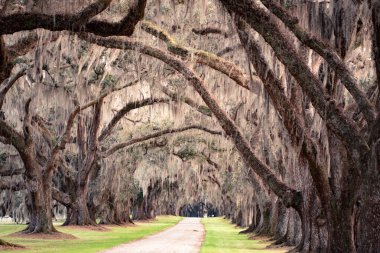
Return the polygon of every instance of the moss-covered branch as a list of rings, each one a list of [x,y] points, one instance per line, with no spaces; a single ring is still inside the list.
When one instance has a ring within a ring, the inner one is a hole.
[[[156,138],[169,134],[177,133],[186,131],[191,130],[200,130],[215,135],[222,135],[222,132],[208,129],[208,128],[198,125],[190,125],[192,126],[188,126],[174,129],[168,129],[156,132],[156,133],[151,134],[136,138],[129,140],[126,142],[118,144],[110,148],[110,149],[103,153],[102,157],[107,157],[119,150],[129,146]]]
[[[355,100],[369,124],[372,124],[376,116],[376,112],[373,106],[359,86],[357,81],[353,74],[351,73],[346,65],[336,51],[330,46],[314,35],[304,29],[298,24],[298,20],[290,15],[282,6],[272,0],[261,0],[262,3],[285,24],[302,43],[313,50],[326,60],[329,65],[335,72]]]
[[[191,59],[189,58],[195,59],[196,62],[206,65],[226,75],[233,80],[240,86],[248,90],[257,91],[254,89],[250,86],[250,80],[248,76],[244,73],[242,69],[233,63],[212,53],[183,46],[178,43],[168,32],[148,21],[143,21],[141,26],[143,30],[152,35],[160,39],[165,42],[169,51],[184,58]],[[259,82],[256,82],[251,84],[256,87],[260,85]]]
[[[26,13],[18,12],[5,15],[5,14],[0,15],[0,35],[7,34],[12,34],[16,32],[41,28],[53,31],[71,31],[80,32],[84,30],[101,36],[112,36],[114,35],[129,36],[133,34],[136,25],[144,16],[146,4],[147,0],[134,0],[126,16],[118,22],[110,22],[103,20],[92,19],[92,18],[105,10],[113,0],[99,0],[84,8],[84,9],[74,14],[70,13],[64,14],[61,13],[52,15],[50,14],[30,12]]]

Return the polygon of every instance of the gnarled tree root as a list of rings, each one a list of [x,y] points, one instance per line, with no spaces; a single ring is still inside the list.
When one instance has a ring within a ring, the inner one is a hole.
[[[1,239],[0,240],[0,247],[4,247],[15,248],[25,248],[24,246],[20,245],[7,242]]]

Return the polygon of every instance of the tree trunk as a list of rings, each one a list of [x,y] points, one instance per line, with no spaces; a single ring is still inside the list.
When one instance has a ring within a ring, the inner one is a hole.
[[[114,224],[119,225],[124,224],[133,223],[130,217],[130,203],[129,198],[127,201],[123,201],[115,199],[115,198],[110,191],[106,189],[103,196],[102,200],[103,204],[101,208],[101,217],[100,224]]]
[[[380,252],[380,165],[380,141],[373,147],[371,162],[365,176],[360,195],[361,199],[359,203],[360,207],[358,220],[359,222],[356,236],[357,252],[362,252],[371,253]]]
[[[261,220],[262,218],[262,224],[257,232],[257,235],[267,236],[271,236],[271,216],[272,206],[270,201],[267,202],[263,204],[261,215],[262,214]]]
[[[355,248],[353,230],[353,217],[352,213],[351,208],[346,208],[342,207],[336,209],[336,211],[332,213],[332,219],[329,224],[328,245],[329,252],[340,253],[356,252]]]
[[[277,210],[277,217],[275,221],[275,225],[274,238],[275,242],[274,245],[282,244],[286,242],[287,229],[288,217],[288,211],[285,206],[284,206],[280,200],[277,200],[276,204]]]
[[[88,182],[84,184],[80,183],[77,187],[77,189],[75,195],[75,201],[71,210],[69,211],[67,219],[64,225],[77,225],[81,226],[86,225],[97,225],[95,220],[91,218],[89,210],[87,204]]]
[[[35,160],[29,164],[26,170],[26,176],[27,186],[28,190],[29,202],[28,206],[30,207],[29,214],[29,223],[28,227],[24,231],[27,233],[51,233],[56,232],[52,222],[52,208],[51,204],[52,194],[51,183],[52,181],[50,175],[44,176],[41,174],[42,168],[39,168]]]

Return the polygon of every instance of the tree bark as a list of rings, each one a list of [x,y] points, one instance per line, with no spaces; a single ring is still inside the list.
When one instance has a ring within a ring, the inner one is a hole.
[[[52,179],[42,175],[42,169],[36,163],[36,161],[29,161],[29,163],[25,164],[26,168],[26,182],[28,191],[29,199],[29,219],[30,221],[28,226],[25,230],[26,233],[51,233],[56,232],[52,222],[52,210],[51,201],[52,197],[51,185]]]
[[[380,139],[373,146],[370,165],[364,176],[364,178],[358,204],[359,206],[359,216],[358,218],[359,222],[356,234],[357,252],[366,252],[371,253],[380,252]]]
[[[79,12],[72,14],[66,14],[58,13],[54,15],[51,15],[43,13],[29,12],[25,13],[19,12],[9,14],[5,14],[0,15],[0,35],[7,34],[12,34],[16,32],[41,28],[53,31],[75,31],[80,32],[84,30],[98,35],[107,36],[119,35],[124,36],[131,36],[135,29],[137,22],[141,20],[144,16],[146,4],[147,0],[135,0],[126,16],[118,22],[108,22],[104,20],[96,19],[92,19],[92,18],[106,9],[112,1],[110,0],[99,0],[89,5]]]

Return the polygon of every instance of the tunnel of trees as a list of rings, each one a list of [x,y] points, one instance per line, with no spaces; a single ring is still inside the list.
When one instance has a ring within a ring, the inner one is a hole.
[[[292,252],[376,253],[380,251],[380,0],[149,0],[83,0],[70,2],[55,0],[0,0],[0,216],[10,216],[15,222],[28,222],[24,234],[55,233],[54,219],[65,218],[64,225],[97,225],[97,219],[102,224],[127,224],[139,219],[150,219],[160,214],[192,216],[224,216],[237,225],[248,227],[244,232],[271,237],[274,245],[293,246]]]

